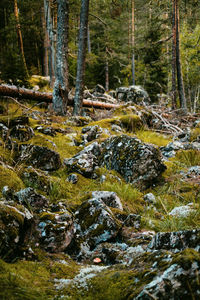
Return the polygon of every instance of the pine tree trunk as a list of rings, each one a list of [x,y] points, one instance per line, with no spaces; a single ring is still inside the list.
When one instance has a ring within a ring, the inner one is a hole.
[[[51,5],[51,0],[44,0],[44,4],[45,20],[46,24],[47,40],[48,58],[48,71],[50,78],[50,86],[53,87],[55,80],[55,61],[54,56],[55,58],[55,52],[53,40],[54,33],[53,32],[52,16]]]
[[[134,13],[135,5],[134,0],[132,0],[132,27],[131,25],[132,31],[132,37],[131,41],[132,47],[132,82],[134,86],[135,84],[135,57],[134,53],[135,39],[135,12]]]
[[[22,36],[20,23],[19,18],[18,9],[17,0],[14,0],[14,13],[16,22],[16,26],[18,38],[20,50],[23,63],[25,72],[27,77],[29,77],[28,69],[27,68],[25,56],[24,52],[23,41]]]
[[[185,111],[187,111],[187,107],[185,95],[184,90],[183,80],[181,67],[180,48],[180,36],[179,32],[180,32],[179,26],[180,28],[179,21],[179,0],[176,0],[176,58],[177,76],[178,91],[179,95],[180,103],[181,108]]]
[[[57,0],[58,5],[57,18],[57,36],[56,59],[56,77],[53,94],[53,108],[55,112],[61,115],[65,115],[68,99],[68,33],[69,11],[69,0]]]
[[[107,46],[106,49],[106,55],[105,70],[105,90],[108,91],[109,89],[109,67],[107,53]]]
[[[42,22],[44,37],[44,48],[43,65],[43,70],[44,76],[48,76],[49,75],[48,60],[48,47],[49,43],[48,36],[46,20],[45,13],[45,3],[46,1],[44,0],[44,7],[42,13]]]
[[[78,53],[77,66],[76,85],[74,103],[74,109],[73,114],[76,115],[80,115],[81,113],[83,97],[84,78],[85,70],[85,60],[86,54],[87,34],[88,24],[89,4],[89,0],[81,0],[81,6],[80,21],[79,38]]]
[[[90,34],[89,23],[88,25],[87,38],[88,49],[88,53],[91,53],[91,47]]]
[[[172,31],[173,35],[172,44],[172,109],[175,109],[177,105],[176,104],[176,8],[175,1],[177,0],[173,0],[172,18]]]

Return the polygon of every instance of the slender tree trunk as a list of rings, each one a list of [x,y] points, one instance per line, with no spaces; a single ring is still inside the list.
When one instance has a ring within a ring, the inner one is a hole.
[[[134,0],[132,0],[132,17],[131,21],[132,19],[131,27],[132,29],[131,34],[132,34],[131,38],[132,54],[132,82],[134,86],[135,84],[135,57],[134,53],[135,39],[135,14],[134,10],[135,8],[135,4]]]
[[[180,28],[179,21],[179,0],[176,0],[176,57],[177,75],[178,93],[179,93],[180,105],[183,110],[187,111],[187,107],[186,100],[185,96],[184,89],[183,81],[181,64],[180,51],[180,36],[179,32],[180,32],[179,26]]]
[[[42,13],[42,22],[44,37],[44,48],[43,65],[43,70],[44,76],[48,76],[49,75],[48,60],[48,48],[49,42],[47,28],[45,12],[45,0],[44,1],[44,7]]]
[[[108,50],[106,46],[106,55],[105,70],[105,88],[107,92],[109,89],[109,68],[108,59],[107,55],[109,54],[107,54]]]
[[[85,60],[86,54],[87,34],[88,24],[89,4],[89,0],[81,0],[81,6],[80,21],[79,38],[78,53],[77,66],[76,85],[74,103],[74,109],[73,114],[76,115],[80,115],[81,113],[83,98],[84,77],[85,71]]]
[[[20,23],[19,18],[18,9],[17,0],[14,0],[14,13],[16,22],[16,26],[18,38],[20,50],[23,63],[25,72],[27,77],[29,76],[28,70],[27,68],[25,56],[24,52],[23,41],[22,36]]]
[[[87,38],[88,49],[88,53],[91,53],[91,47],[90,34],[89,23],[88,25]]]
[[[172,31],[173,35],[172,44],[172,109],[175,109],[177,105],[176,104],[176,8],[175,1],[177,0],[173,0],[172,18]]]
[[[69,12],[69,0],[57,0],[58,5],[57,20],[57,36],[56,59],[56,77],[53,94],[53,108],[56,113],[63,115],[66,113],[66,110],[68,98],[68,34]]]
[[[54,33],[53,32],[52,14],[51,5],[51,0],[44,0],[44,5],[45,17],[47,33],[47,40],[48,58],[48,70],[50,78],[50,86],[53,87],[55,80],[55,52],[53,40]]]

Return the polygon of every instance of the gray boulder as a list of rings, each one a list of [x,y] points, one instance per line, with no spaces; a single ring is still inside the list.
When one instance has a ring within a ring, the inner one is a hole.
[[[11,128],[13,129],[11,129],[9,134],[11,138],[13,138],[17,139],[21,142],[24,142],[29,140],[34,136],[34,132],[32,128],[26,125],[17,125],[13,127]]]
[[[182,250],[186,248],[197,248],[197,250],[200,250],[200,231],[199,229],[195,229],[193,230],[189,230],[173,232],[160,232],[155,235],[152,239],[152,240],[148,246],[148,249],[155,250],[163,249],[168,250]]]
[[[120,223],[116,220],[112,212],[108,206],[100,199],[93,198],[82,203],[82,204],[76,212],[75,215],[74,226],[75,224],[76,232],[73,241],[68,250],[70,254],[75,254],[75,253],[79,256],[86,255],[100,243],[104,242],[116,236],[118,232],[120,227]]]
[[[29,164],[34,167],[38,168],[45,171],[53,171],[58,170],[61,166],[62,165],[60,157],[58,153],[46,147],[25,144],[21,144],[19,148],[19,154],[17,151],[15,154],[15,160],[22,163]]]
[[[86,177],[91,177],[94,173],[96,167],[98,167],[98,158],[97,158],[100,153],[100,148],[98,143],[96,142],[95,142],[90,145],[86,147],[80,152],[73,157],[69,159],[65,159],[64,162],[65,165],[68,173],[75,172],[80,174]]]
[[[67,247],[70,243],[74,235],[74,228],[72,215],[66,210],[65,211],[53,212],[45,212],[41,214],[39,221],[37,225],[37,230],[39,234],[39,242],[42,248],[49,252],[56,253],[63,252]]]
[[[32,224],[33,218],[32,214],[25,208],[21,207],[20,210],[13,206],[8,204],[7,202],[0,201],[0,239],[1,243],[0,252],[0,257],[7,261],[11,261],[15,258],[22,255],[23,248],[25,239],[28,238]]]
[[[115,192],[103,191],[94,191],[93,190],[92,195],[93,198],[102,200],[107,206],[115,208],[122,210],[123,210],[123,207],[120,199]]]
[[[128,102],[139,103],[145,101],[143,102],[149,103],[150,99],[148,93],[140,86],[132,85],[134,86],[124,87],[120,87],[116,90],[117,98],[120,101]]]
[[[28,187],[28,188],[21,190],[18,192],[14,194],[15,199],[21,204],[27,206],[27,208],[28,208],[36,212],[39,212],[48,207],[49,202],[47,198],[46,198],[42,195],[38,194],[33,188]]]
[[[162,173],[166,168],[163,162],[162,164],[160,151],[150,144],[146,144],[135,138],[130,137],[125,135],[108,138],[101,145],[101,154],[99,158],[100,165],[105,166],[109,169],[114,170],[121,174],[127,182],[136,184],[142,188],[146,188],[150,186],[160,179]]]

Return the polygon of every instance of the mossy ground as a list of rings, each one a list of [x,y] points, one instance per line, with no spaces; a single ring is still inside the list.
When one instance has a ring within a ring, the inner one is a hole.
[[[142,192],[132,185],[127,183],[115,172],[100,168],[96,171],[98,179],[88,179],[77,173],[78,181],[75,185],[67,181],[68,175],[63,167],[55,172],[44,174],[44,185],[48,180],[49,186],[48,191],[42,190],[40,185],[24,179],[22,175],[26,170],[27,166],[21,165],[14,165],[11,152],[5,148],[4,142],[0,139],[0,159],[3,163],[0,167],[0,194],[3,186],[7,185],[17,191],[24,187],[32,186],[49,198],[51,203],[64,202],[69,210],[74,211],[84,201],[91,197],[91,192],[95,190],[104,190],[116,192],[120,198],[124,208],[125,213],[136,213],[142,216],[142,229],[153,229],[157,231],[173,231],[200,227],[200,215],[199,198],[200,192],[199,183],[186,180],[181,175],[180,171],[186,171],[189,166],[199,165],[200,157],[199,151],[193,150],[179,151],[175,157],[166,162],[167,169],[163,175],[164,179],[161,185],[154,186],[148,190]],[[0,261],[0,298],[4,300],[25,299],[29,300],[64,299],[81,299],[96,300],[104,299],[111,300],[132,299],[140,290],[142,285],[148,282],[156,275],[149,270],[152,262],[151,258],[143,256],[140,260],[128,269],[119,266],[106,270],[91,280],[87,290],[80,290],[75,287],[58,292],[55,288],[54,279],[71,279],[77,274],[80,266],[65,256],[49,256],[33,245],[33,249],[36,256],[34,261],[20,261],[10,264]],[[62,159],[71,157],[80,151],[82,147],[75,146],[72,140],[76,137],[80,137],[82,126],[68,125],[68,117],[51,116],[42,108],[37,108],[37,118],[33,118],[35,108],[28,110],[10,101],[6,106],[7,115],[0,117],[0,119],[7,122],[13,118],[23,114],[29,116],[30,126],[34,128],[39,125],[65,129],[70,128],[70,134],[57,133],[55,137],[44,135],[35,129],[35,135],[28,143],[47,147],[59,153]],[[111,130],[113,124],[122,126],[122,132],[130,136],[137,137],[143,141],[158,146],[165,146],[171,141],[171,137],[156,133],[147,129],[139,117],[134,114],[135,110],[122,107],[106,118],[98,121],[91,121],[87,126],[97,125],[108,130],[113,134],[120,135],[122,134]],[[196,211],[186,218],[177,218],[169,216],[169,212],[176,206],[186,205],[191,202],[196,205]],[[145,203],[143,197],[146,192],[152,192],[156,198],[156,203],[154,207]],[[198,130],[193,130],[192,141],[198,136]],[[138,284],[138,278],[144,277],[143,283]],[[100,180],[102,175],[106,177],[105,181]],[[101,140],[106,139],[107,135],[102,135]],[[59,263],[63,260],[67,260],[67,264]],[[33,105],[26,104],[30,109]]]

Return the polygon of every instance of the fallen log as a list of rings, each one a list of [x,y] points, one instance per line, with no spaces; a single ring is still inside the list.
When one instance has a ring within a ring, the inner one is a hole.
[[[40,92],[28,89],[16,87],[17,86],[12,86],[4,84],[0,85],[0,96],[9,96],[15,98],[15,97],[19,99],[27,99],[49,103],[53,102],[52,101],[52,93]],[[83,106],[86,107],[90,107],[102,109],[108,109],[118,108],[120,105],[95,101],[88,100],[84,99],[83,102]],[[74,103],[73,99],[68,99],[68,105],[73,107]]]

